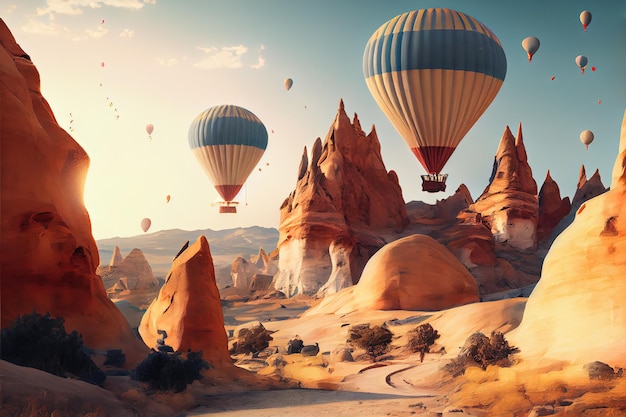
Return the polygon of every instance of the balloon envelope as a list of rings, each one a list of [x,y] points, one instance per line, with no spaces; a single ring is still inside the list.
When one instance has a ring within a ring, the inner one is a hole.
[[[592,143],[594,139],[594,135],[592,131],[588,130],[585,130],[581,132],[580,137],[581,142],[588,148],[589,144],[591,144]]]
[[[586,31],[588,26],[592,19],[592,16],[590,12],[586,10],[584,10],[580,15],[580,20],[582,24],[585,31]]]
[[[168,194],[166,197],[166,202],[169,203],[171,198],[170,194],[169,196]]]
[[[151,220],[148,218],[144,218],[141,222],[141,227],[144,232],[147,232],[149,229],[151,225]]]
[[[289,90],[290,90],[293,84],[293,80],[290,78],[286,78],[284,82],[285,89],[288,91]]]
[[[523,48],[527,53],[529,62],[532,61],[532,56],[536,53],[540,46],[540,42],[538,38],[533,36],[525,38],[522,42],[522,46]]]
[[[588,60],[586,56],[580,55],[575,58],[575,61],[579,68],[580,68],[582,73],[584,74],[585,67],[587,66],[588,62]]]
[[[146,127],[146,132],[149,134],[147,135],[151,135],[154,129],[154,128],[153,124],[147,124]]]
[[[248,177],[263,155],[268,143],[268,135],[265,127],[258,117],[248,110],[234,105],[218,105],[210,108],[199,114],[191,124],[188,134],[189,145],[198,161],[224,201],[231,202],[240,190]]]
[[[365,49],[363,61],[363,70],[366,83],[376,102],[403,138],[427,172],[431,174],[440,173],[456,147],[497,95],[505,77],[507,67],[505,53],[497,37],[479,21],[470,16],[450,9],[434,8],[407,12],[397,16],[385,23],[370,37]]]

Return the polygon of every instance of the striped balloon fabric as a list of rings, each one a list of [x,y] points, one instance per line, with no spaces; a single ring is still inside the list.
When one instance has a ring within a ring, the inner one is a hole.
[[[268,135],[265,127],[258,117],[250,111],[236,105],[218,105],[210,108],[199,114],[191,124],[188,134],[189,145],[200,164],[224,201],[221,212],[236,212],[233,201],[248,177],[263,155],[268,143]]]
[[[409,146],[412,151],[429,174],[439,174],[459,143],[495,98],[504,80],[507,67],[505,53],[498,38],[484,25],[474,18],[458,11],[442,8],[432,8],[407,12],[391,19],[375,31],[367,43],[363,59],[363,70],[366,83],[375,100]]]

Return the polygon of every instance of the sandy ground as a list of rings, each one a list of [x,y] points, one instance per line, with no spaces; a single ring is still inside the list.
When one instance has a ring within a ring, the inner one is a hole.
[[[626,378],[604,381],[591,381],[580,365],[572,365],[553,360],[543,361],[516,355],[514,367],[469,368],[463,376],[453,377],[442,368],[456,356],[469,335],[477,330],[489,335],[494,330],[506,333],[517,327],[522,317],[526,298],[519,298],[472,304],[437,312],[395,311],[353,312],[345,315],[311,314],[310,306],[319,302],[295,297],[289,300],[264,300],[223,303],[226,331],[235,334],[239,328],[261,324],[273,334],[269,349],[256,357],[241,355],[234,358],[238,367],[226,371],[208,370],[203,380],[195,382],[184,393],[149,393],[143,385],[125,376],[109,377],[103,389],[73,380],[58,378],[33,369],[22,368],[0,361],[0,416],[169,416],[297,416],[413,416],[435,417],[484,416],[520,417],[544,415],[567,416],[626,416]],[[394,334],[390,351],[375,363],[353,348],[354,361],[338,361],[330,352],[345,347],[350,326],[365,323],[386,326]],[[441,336],[422,364],[417,354],[407,350],[408,332],[423,323],[430,323]],[[320,353],[313,357],[286,354],[287,342],[297,335],[307,344],[319,343]]]

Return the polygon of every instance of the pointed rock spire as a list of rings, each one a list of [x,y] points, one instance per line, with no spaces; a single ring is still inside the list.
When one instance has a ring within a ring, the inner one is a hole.
[[[611,189],[626,186],[626,111],[625,111],[623,120],[622,122],[618,155],[616,159],[612,173],[612,178]]]
[[[123,260],[123,258],[120,250],[118,246],[115,246],[109,266],[110,267],[118,266]]]
[[[586,172],[584,164],[582,164],[579,173],[579,178],[577,186],[577,190],[582,188],[587,181]]]
[[[527,162],[527,153],[524,144],[522,132],[522,126],[521,121],[518,127],[518,133],[516,138],[515,143],[517,154],[519,161],[523,162]]]
[[[298,171],[298,175],[297,179],[300,180],[304,177],[307,171],[308,163],[308,155],[307,148],[305,145],[303,152],[301,159],[301,160]]]

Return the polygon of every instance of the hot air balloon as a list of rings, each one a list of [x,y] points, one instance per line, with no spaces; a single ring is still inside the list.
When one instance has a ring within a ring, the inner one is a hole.
[[[594,135],[592,131],[588,130],[585,130],[581,132],[580,137],[581,142],[585,145],[587,150],[588,150],[588,145],[592,143],[594,139]]]
[[[171,198],[170,194],[169,196],[168,194],[166,197],[166,203],[169,203]]]
[[[536,53],[540,46],[540,42],[538,38],[533,36],[524,39],[521,44],[523,48],[527,53],[529,63],[530,61],[531,63],[533,55]]]
[[[288,91],[289,90],[290,90],[293,84],[293,80],[290,78],[286,78],[284,82],[285,89]]]
[[[145,218],[141,220],[141,227],[144,232],[147,232],[149,229],[151,225],[151,221],[149,218]]]
[[[363,59],[363,70],[366,83],[376,102],[409,146],[411,150],[428,173],[422,176],[422,190],[430,192],[445,191],[447,175],[440,172],[462,139],[497,95],[506,74],[506,57],[500,42],[492,32],[475,18],[450,9],[433,8],[407,12],[391,19],[374,32],[367,43]]]
[[[594,66],[592,66],[591,69],[594,73],[595,72],[597,68]]]
[[[580,22],[582,23],[584,30],[585,31],[586,31],[588,26],[592,19],[592,16],[590,12],[586,10],[584,10],[580,15]]]
[[[188,134],[189,145],[198,161],[224,201],[220,203],[220,213],[236,213],[236,202],[233,201],[248,177],[263,155],[268,143],[268,135],[265,127],[258,117],[248,110],[234,105],[218,105],[210,108],[199,114],[191,124]]]
[[[576,65],[577,64],[581,70],[581,72],[584,76],[585,67],[587,66],[588,61],[587,57],[583,56],[584,55],[580,55],[575,58]]]

